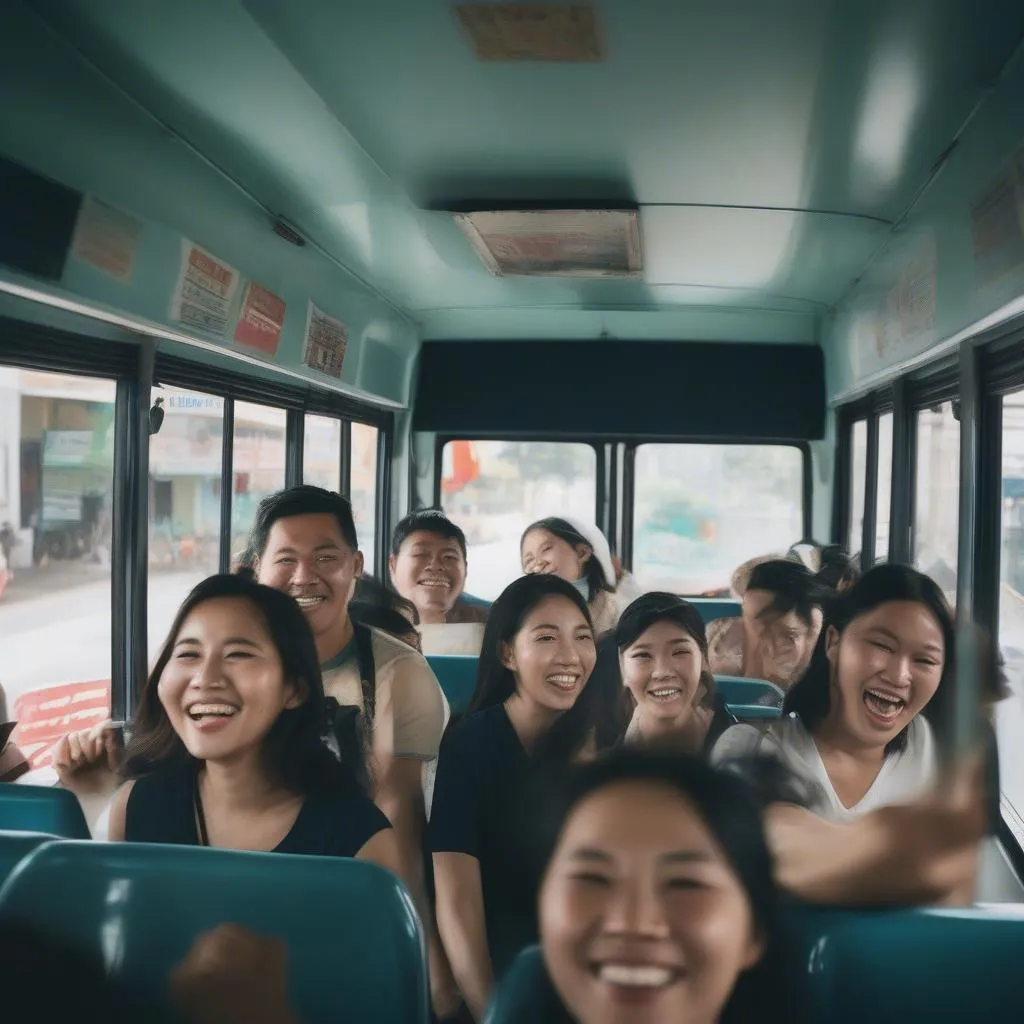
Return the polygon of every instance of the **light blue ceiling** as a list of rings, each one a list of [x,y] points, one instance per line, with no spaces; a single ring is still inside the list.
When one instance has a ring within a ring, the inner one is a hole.
[[[281,214],[421,322],[424,337],[680,337],[816,340],[818,318],[840,300],[914,198],[1024,31],[1024,4],[957,0],[721,0],[670,4],[664,0],[605,0],[595,5],[608,59],[590,64],[481,63],[449,4],[436,0],[144,0],[26,0],[33,9],[109,78],[268,207]],[[641,282],[492,278],[442,207],[453,200],[633,201],[640,206],[646,272]]]

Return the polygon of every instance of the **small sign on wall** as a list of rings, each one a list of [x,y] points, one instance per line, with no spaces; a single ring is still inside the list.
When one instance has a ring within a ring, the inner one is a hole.
[[[234,334],[234,340],[240,344],[256,349],[271,356],[276,354],[282,334],[286,305],[283,299],[254,282],[249,282],[245,290],[241,308]]]
[[[347,328],[343,323],[323,312],[310,301],[308,307],[308,311],[303,356],[303,363],[313,369],[337,378],[341,377],[342,368],[347,346]]]
[[[172,301],[171,318],[187,326],[223,336],[228,328],[232,303],[238,287],[239,276],[236,270],[187,240],[182,240],[182,265]]]
[[[132,280],[136,255],[143,228],[142,222],[131,215],[91,195],[87,195],[81,206],[70,251],[77,258],[125,284]]]

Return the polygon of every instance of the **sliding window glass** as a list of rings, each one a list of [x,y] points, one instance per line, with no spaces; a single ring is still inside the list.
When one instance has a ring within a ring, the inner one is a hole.
[[[932,577],[944,591],[951,602],[955,601],[957,577],[960,445],[960,425],[953,412],[952,401],[947,401],[918,411],[916,422],[916,470],[914,536],[914,565]]]
[[[287,413],[282,409],[236,401],[234,407],[232,527],[231,561],[235,562],[244,550],[259,500],[285,487],[286,445],[286,429]]]
[[[150,658],[155,658],[182,600],[197,582],[218,571],[221,516],[224,399],[204,393],[163,386],[152,390],[152,403],[159,402],[165,416],[158,432],[149,437],[149,528],[148,635]]]
[[[865,512],[867,461],[868,441],[868,428],[866,420],[858,420],[853,424],[851,434],[849,491],[850,499],[849,531],[847,538],[847,551],[855,555],[861,551],[863,538],[863,524]]]
[[[379,430],[375,426],[354,422],[351,427],[351,499],[358,540],[365,560],[365,572],[370,573],[374,572],[376,545],[376,516]],[[389,544],[389,538],[384,538],[382,543]]]
[[[891,491],[893,452],[893,412],[880,414],[877,421],[876,504],[874,559],[876,563],[887,561],[890,542]]]
[[[303,472],[303,482],[337,492],[341,491],[341,446],[342,426],[341,421],[335,418],[311,414],[306,414],[304,419]]]
[[[0,722],[18,720],[14,736],[34,768],[47,764],[53,743],[68,731],[91,726],[109,716],[111,688],[111,563],[116,384],[112,380],[0,367]]]

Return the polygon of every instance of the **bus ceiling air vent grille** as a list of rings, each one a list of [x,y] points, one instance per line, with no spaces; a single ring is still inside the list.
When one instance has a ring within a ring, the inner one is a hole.
[[[456,5],[457,15],[473,42],[480,61],[598,62],[605,59],[593,8],[581,5],[526,3],[477,3]]]
[[[544,276],[590,278],[639,278],[644,267],[637,210],[631,209],[505,210],[455,213],[455,219],[493,276]]]

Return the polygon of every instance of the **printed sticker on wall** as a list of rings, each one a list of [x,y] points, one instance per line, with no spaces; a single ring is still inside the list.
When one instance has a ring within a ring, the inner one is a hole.
[[[172,301],[171,318],[185,325],[223,336],[230,322],[230,310],[238,287],[239,275],[234,269],[184,238],[182,244],[182,265]]]
[[[340,379],[347,344],[347,327],[336,319],[326,314],[309,301],[303,360],[304,364],[311,368]]]
[[[234,334],[234,340],[241,344],[258,350],[271,356],[276,354],[282,334],[286,305],[283,299],[254,282],[249,282],[245,290],[240,313]]]
[[[89,194],[81,206],[71,247],[72,255],[123,283],[129,283],[133,276],[136,255],[143,228],[142,221],[127,213]]]

